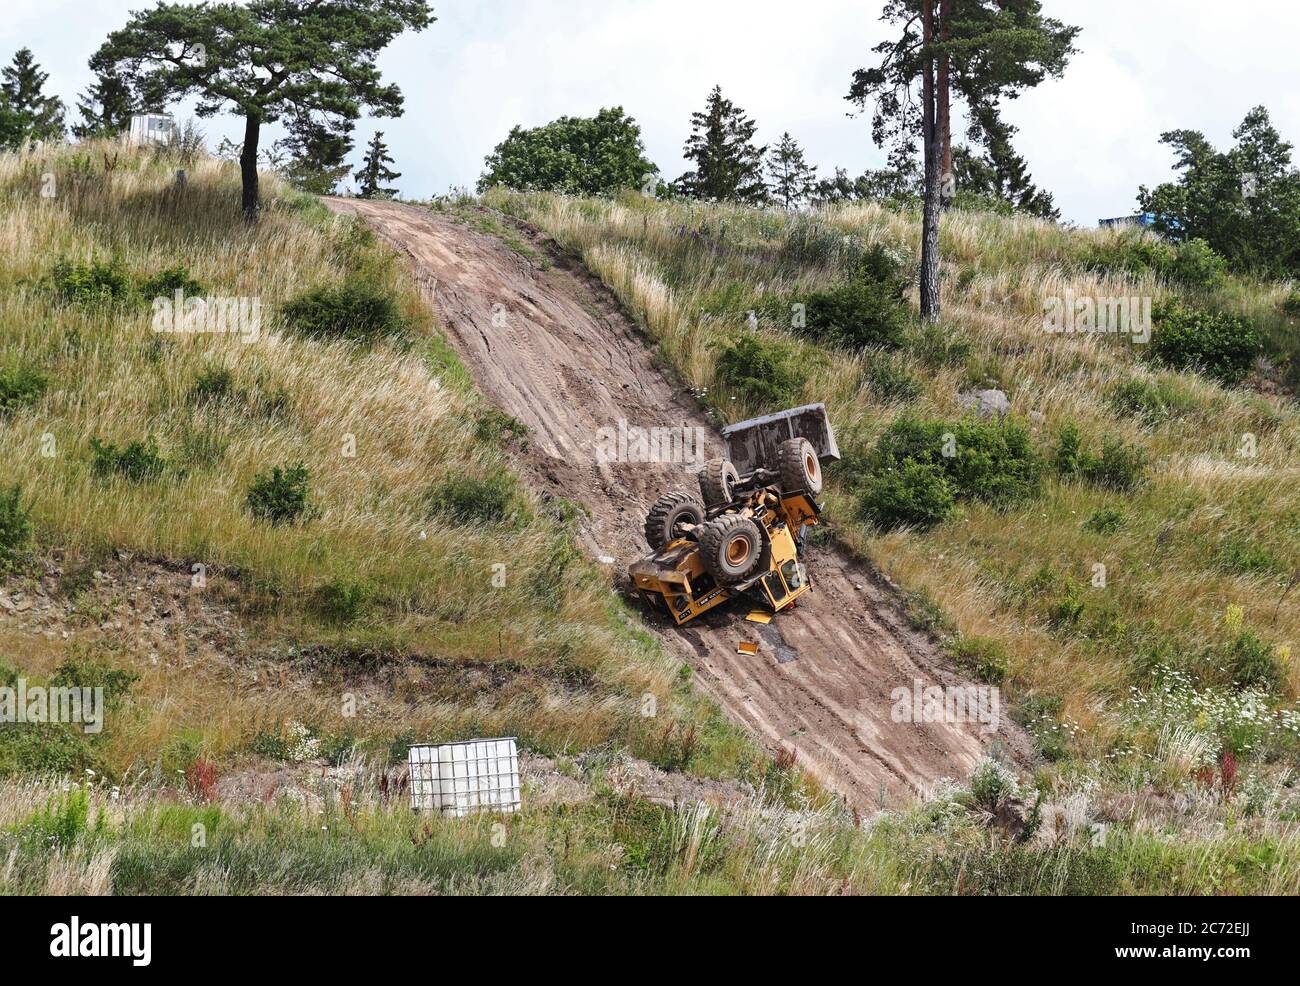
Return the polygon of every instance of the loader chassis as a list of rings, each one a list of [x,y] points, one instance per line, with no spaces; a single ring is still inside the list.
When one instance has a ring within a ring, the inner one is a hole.
[[[799,553],[808,527],[817,523],[821,508],[815,498],[822,488],[821,463],[840,458],[823,406],[817,403],[730,426],[723,431],[730,458],[711,460],[700,474],[701,498],[677,492],[663,494],[646,516],[646,536],[653,553],[630,566],[631,581],[644,603],[654,609],[666,609],[679,626],[738,596],[746,596],[778,613],[813,587]]]

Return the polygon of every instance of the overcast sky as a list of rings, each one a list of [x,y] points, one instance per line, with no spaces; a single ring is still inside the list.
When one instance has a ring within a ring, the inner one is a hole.
[[[879,22],[880,0],[434,0],[437,22],[424,32],[399,38],[379,59],[382,70],[406,95],[406,113],[400,120],[359,121],[357,144],[382,128],[402,178],[395,183],[406,197],[424,197],[476,182],[485,156],[513,125],[537,126],[561,115],[592,115],[602,106],[620,105],[641,123],[649,156],[670,179],[686,170],[680,154],[690,118],[715,83],[757,121],[759,142],[772,142],[789,129],[824,175],[839,164],[854,174],[883,163],[884,153],[872,145],[867,118],[849,118],[845,95],[853,69],[872,62],[870,48],[890,31]],[[1169,128],[1198,128],[1221,147],[1252,105],[1266,104],[1284,138],[1300,141],[1300,2],[1278,0],[1043,0],[1048,14],[1083,28],[1075,57],[1061,81],[1048,81],[1007,108],[1007,117],[1021,129],[1016,142],[1037,182],[1054,193],[1064,218],[1084,225],[1134,211],[1136,189],[1169,178],[1172,155],[1157,140]],[[86,60],[110,30],[125,24],[128,10],[149,6],[142,0],[6,0],[0,27],[0,60],[27,45],[50,76],[49,86],[70,104],[91,79]],[[231,116],[201,122],[213,147],[223,135],[238,139],[243,129]]]

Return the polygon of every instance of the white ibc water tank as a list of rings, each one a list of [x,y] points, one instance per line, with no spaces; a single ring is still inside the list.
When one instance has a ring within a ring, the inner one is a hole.
[[[436,811],[448,816],[462,816],[481,811],[515,812],[520,808],[520,781],[515,737],[492,739],[476,739],[439,745],[419,744],[410,747],[408,755],[412,809],[419,811]]]

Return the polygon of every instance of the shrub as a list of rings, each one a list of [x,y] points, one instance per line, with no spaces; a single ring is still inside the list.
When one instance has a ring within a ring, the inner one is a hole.
[[[1113,533],[1121,528],[1125,521],[1125,515],[1120,511],[1112,507],[1105,507],[1094,511],[1082,525],[1084,530],[1097,534],[1108,534]]]
[[[55,294],[64,302],[88,305],[97,305],[125,302],[132,294],[132,281],[129,273],[117,257],[104,261],[95,256],[88,264],[77,264],[62,258],[55,263],[50,276],[50,280]]]
[[[38,401],[46,392],[48,381],[44,375],[29,367],[18,365],[0,367],[0,418]]]
[[[1184,306],[1176,300],[1159,305],[1153,315],[1154,326],[1150,346],[1151,358],[1178,370],[1196,370],[1227,384],[1237,383],[1248,373],[1263,347],[1262,337],[1249,319],[1243,317]]]
[[[1117,436],[1103,437],[1100,454],[1096,454],[1084,447],[1078,427],[1072,423],[1067,423],[1058,434],[1057,444],[1052,456],[1053,468],[1057,475],[1066,479],[1079,479],[1103,489],[1118,492],[1130,492],[1144,483],[1147,466],[1147,456],[1141,448],[1127,443]]]
[[[992,684],[999,684],[1004,680],[1009,670],[1009,658],[1002,644],[997,639],[960,635],[947,643],[946,649],[956,664],[973,674],[979,680]]]
[[[1216,562],[1223,569],[1234,574],[1272,574],[1285,572],[1285,566],[1270,550],[1240,535],[1228,535],[1221,542],[1216,553]]]
[[[273,525],[305,519],[310,517],[308,501],[309,471],[299,462],[285,467],[275,466],[269,470],[257,474],[247,493],[246,502],[254,518],[267,521]]]
[[[1164,380],[1150,381],[1134,379],[1116,384],[1108,393],[1108,403],[1117,414],[1134,417],[1152,427],[1195,411],[1197,407],[1196,401],[1169,382]]]
[[[1115,436],[1106,436],[1102,441],[1100,455],[1086,454],[1080,464],[1080,473],[1083,479],[1097,487],[1117,492],[1129,492],[1140,486],[1145,478],[1147,459],[1142,449]]]
[[[1226,262],[1204,239],[1194,238],[1181,243],[1176,247],[1170,273],[1175,280],[1187,287],[1207,292],[1215,290],[1222,285],[1226,271]]]
[[[206,295],[206,288],[199,282],[190,276],[187,268],[180,264],[157,272],[142,279],[139,285],[139,292],[145,300],[150,301],[159,297],[172,298],[178,289],[187,297]]]
[[[220,401],[230,396],[234,388],[234,376],[227,367],[207,367],[195,379],[190,391],[190,398],[197,403]]]
[[[1280,305],[1282,313],[1292,318],[1300,318],[1300,289],[1293,289]]]
[[[515,499],[515,486],[511,479],[503,474],[485,479],[457,475],[437,485],[428,496],[430,514],[441,516],[456,524],[501,523],[510,515]]]
[[[904,417],[896,421],[883,433],[867,459],[867,469],[876,474],[912,461],[934,467],[945,477],[956,497],[981,501],[1000,508],[1007,508],[1035,494],[1041,478],[1042,464],[1026,429],[1012,420],[998,424],[969,418],[953,423]]]
[[[1281,686],[1283,671],[1273,647],[1250,631],[1245,629],[1223,651],[1224,666],[1228,670],[1235,685],[1242,688],[1257,687],[1272,691]]]
[[[941,522],[949,516],[955,504],[954,494],[942,471],[934,465],[907,460],[898,466],[887,468],[869,479],[858,497],[858,509],[862,518],[883,531],[908,526],[925,529]]]
[[[31,535],[30,508],[23,507],[20,487],[16,484],[9,488],[0,488],[0,574],[10,569],[21,551],[26,547]]]
[[[1056,446],[1052,456],[1052,467],[1057,475],[1065,478],[1078,476],[1083,455],[1081,432],[1076,424],[1069,422],[1062,426],[1058,434]]]
[[[1095,244],[1084,262],[1086,267],[1100,273],[1114,273],[1137,277],[1149,274],[1164,276],[1170,272],[1175,258],[1174,248],[1149,234],[1139,233],[1135,235],[1126,235],[1108,244]]]
[[[373,589],[364,583],[343,579],[335,579],[317,588],[314,593],[312,603],[316,612],[330,623],[351,623],[358,619],[364,612],[373,598]]]
[[[806,322],[801,334],[825,344],[855,350],[871,347],[896,347],[901,345],[910,322],[910,316],[897,285],[859,277],[833,289],[809,295],[806,302]]]
[[[137,440],[119,449],[116,444],[103,442],[95,436],[90,442],[92,457],[92,468],[95,474],[102,478],[117,474],[134,483],[159,477],[168,465],[151,439],[146,442]]]
[[[518,440],[526,442],[529,434],[529,428],[516,418],[494,407],[489,407],[479,414],[475,424],[475,436],[479,441],[490,444],[496,444],[502,441]]]
[[[51,684],[82,688],[102,688],[107,708],[114,708],[124,701],[140,678],[140,674],[127,670],[113,667],[103,660],[94,657],[83,651],[73,653],[65,662],[57,667],[51,678]]]
[[[282,312],[287,327],[308,337],[329,340],[336,339],[365,344],[403,335],[407,329],[406,321],[392,293],[359,276],[354,276],[340,285],[316,287],[297,296],[285,305]]]
[[[717,377],[720,383],[765,407],[787,407],[797,403],[805,378],[804,366],[797,348],[784,340],[768,338],[752,332],[744,332],[719,355],[716,368]]]

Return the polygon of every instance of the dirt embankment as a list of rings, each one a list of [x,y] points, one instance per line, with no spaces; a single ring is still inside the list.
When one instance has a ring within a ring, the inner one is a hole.
[[[641,530],[645,510],[662,491],[697,489],[690,466],[601,460],[596,450],[621,426],[702,428],[708,455],[721,454],[721,438],[688,392],[655,363],[650,346],[610,292],[580,264],[532,229],[519,232],[550,263],[540,264],[453,216],[399,203],[336,198],[327,203],[338,212],[357,214],[407,258],[457,351],[484,394],[531,429],[532,444],[524,466],[537,489],[583,503],[591,512],[581,531],[589,551],[619,572],[648,550]],[[809,556],[815,590],[764,628],[745,621],[743,602],[724,606],[682,629],[649,614],[646,622],[695,670],[697,679],[727,712],[773,749],[781,745],[796,751],[798,763],[857,806],[870,808],[924,789],[944,777],[963,778],[995,739],[1022,757],[1028,744],[1002,708],[996,733],[977,722],[900,722],[894,690],[969,684],[953,674],[927,638],[910,628],[890,584],[838,548],[823,548]],[[740,640],[758,641],[757,655],[737,654]]]

